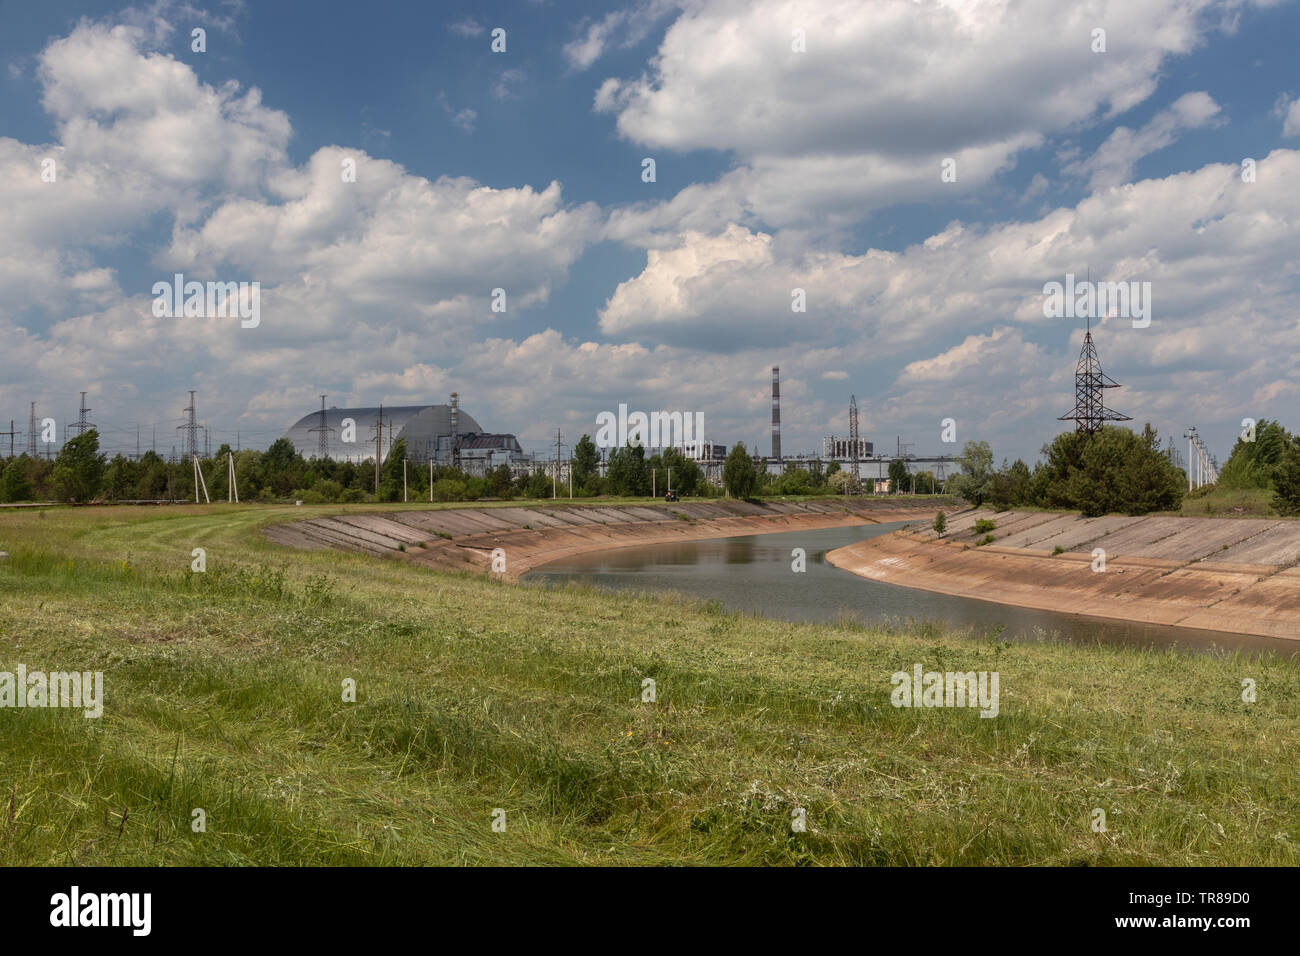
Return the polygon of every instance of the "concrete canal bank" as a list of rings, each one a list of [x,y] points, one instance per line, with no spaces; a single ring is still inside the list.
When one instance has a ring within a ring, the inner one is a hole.
[[[871,580],[1018,606],[1108,618],[1300,640],[1300,520],[1109,516],[1087,519],[1070,513],[976,511],[954,515],[942,540],[926,525],[867,540],[828,553],[828,562]],[[995,522],[992,543],[980,544],[986,533],[975,534],[974,524],[981,519]],[[1098,569],[1097,548],[1105,552],[1105,570]]]
[[[307,549],[332,548],[408,560],[438,569],[490,571],[493,550],[505,551],[506,578],[513,579],[544,563],[580,553],[666,541],[680,541],[911,520],[929,522],[941,507],[953,514],[957,507],[915,500],[868,499],[756,502],[728,499],[663,504],[595,506],[574,504],[531,507],[466,508],[333,515],[271,526],[264,531],[270,539],[284,545]]]

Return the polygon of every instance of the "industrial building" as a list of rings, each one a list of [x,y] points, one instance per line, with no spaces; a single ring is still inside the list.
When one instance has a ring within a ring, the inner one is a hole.
[[[377,451],[383,462],[397,441],[404,440],[407,460],[458,467],[467,474],[481,475],[504,464],[516,475],[529,472],[534,466],[533,455],[525,454],[514,434],[488,433],[471,415],[459,408],[457,395],[453,392],[450,404],[340,408],[324,406],[304,416],[291,426],[285,436],[304,457],[359,462],[374,459]]]
[[[832,436],[823,437],[823,457],[829,460],[847,461],[855,457],[852,448],[852,444],[848,438]],[[874,454],[874,446],[872,442],[859,437],[856,457],[860,459],[871,458]]]

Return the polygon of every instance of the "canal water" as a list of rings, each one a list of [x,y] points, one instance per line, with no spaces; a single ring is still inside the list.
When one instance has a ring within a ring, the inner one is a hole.
[[[928,621],[953,626],[977,638],[989,637],[1002,627],[1000,639],[1020,642],[1058,640],[1082,644],[1106,643],[1175,646],[1188,650],[1240,649],[1254,653],[1271,650],[1290,657],[1300,652],[1300,642],[1220,632],[1135,623],[1023,608],[875,582],[832,566],[825,561],[826,552],[902,528],[903,522],[678,542],[668,542],[589,553],[553,562],[524,575],[524,580],[556,585],[578,582],[615,590],[650,593],[675,592],[691,598],[717,601],[730,610],[801,622],[851,620],[864,624],[893,624]],[[792,548],[806,551],[806,573],[792,572]]]

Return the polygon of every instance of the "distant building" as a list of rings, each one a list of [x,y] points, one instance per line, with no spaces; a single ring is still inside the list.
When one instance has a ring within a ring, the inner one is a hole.
[[[719,443],[700,441],[685,442],[682,451],[685,457],[698,461],[705,460],[724,460],[727,455],[727,446]]]
[[[823,439],[823,457],[832,460],[851,460],[853,456],[851,439],[846,438],[830,436]],[[859,437],[858,442],[858,453],[857,457],[861,460],[872,456],[874,452],[873,443]]]
[[[487,433],[474,418],[462,409],[456,409],[456,425],[453,434],[451,405],[442,404],[409,406],[364,407],[317,409],[304,416],[290,427],[285,436],[300,454],[309,459],[320,457],[322,433],[325,441],[325,456],[336,461],[373,461],[376,453],[376,423],[383,419],[378,449],[382,461],[387,459],[391,447],[401,440],[405,442],[407,459],[414,462],[432,462],[441,467],[458,463],[467,474],[480,474],[504,464],[509,466],[514,474],[527,473],[533,466],[533,457],[524,453],[514,434]]]

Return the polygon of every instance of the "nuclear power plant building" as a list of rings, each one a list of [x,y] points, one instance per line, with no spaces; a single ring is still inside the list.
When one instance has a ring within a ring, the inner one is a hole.
[[[524,453],[515,435],[486,432],[478,422],[464,410],[447,404],[430,405],[341,408],[333,407],[312,411],[292,425],[285,436],[306,459],[325,457],[335,460],[359,462],[374,459],[376,452],[376,427],[382,421],[378,450],[382,460],[387,460],[391,448],[399,441],[404,441],[406,457],[411,462],[426,463],[431,460],[438,466],[459,466],[465,473],[481,475],[504,464],[516,474],[527,473],[534,465],[533,456]]]

